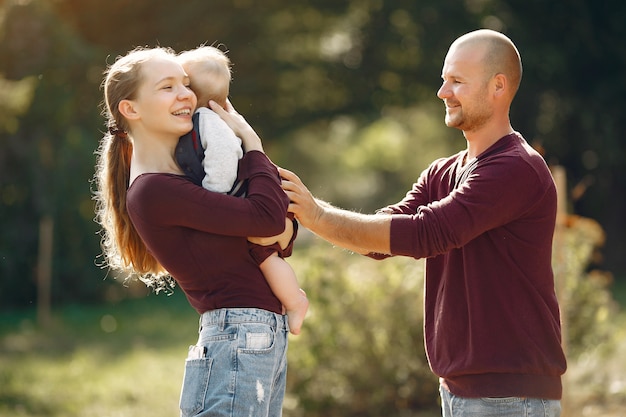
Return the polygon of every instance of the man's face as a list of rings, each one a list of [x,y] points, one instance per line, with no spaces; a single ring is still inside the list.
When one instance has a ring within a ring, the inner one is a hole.
[[[482,58],[485,52],[485,46],[478,44],[452,45],[445,59],[442,74],[443,83],[437,93],[438,97],[443,100],[446,108],[445,122],[447,126],[457,128],[465,132],[478,130],[491,118],[493,111],[489,97],[489,89],[490,77],[486,74]]]

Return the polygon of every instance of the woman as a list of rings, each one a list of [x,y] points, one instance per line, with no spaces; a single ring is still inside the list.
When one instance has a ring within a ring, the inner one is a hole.
[[[273,294],[257,264],[249,254],[246,236],[272,236],[284,232],[288,200],[281,188],[277,169],[264,154],[261,140],[244,119],[228,104],[226,110],[213,102],[211,106],[241,138],[245,153],[239,167],[239,177],[248,181],[247,198],[239,198],[207,191],[191,182],[175,163],[174,152],[179,137],[191,130],[196,98],[189,86],[189,78],[171,51],[161,48],[133,50],[110,66],[103,83],[105,100],[104,112],[110,129],[101,140],[96,168],[96,185],[97,217],[104,230],[102,246],[107,263],[111,267],[135,273],[151,284],[164,285],[168,276],[173,277],[182,289],[190,303],[202,315],[198,345],[191,346],[187,358],[180,405],[182,416],[280,416],[286,381],[286,356],[288,327],[279,301]]]

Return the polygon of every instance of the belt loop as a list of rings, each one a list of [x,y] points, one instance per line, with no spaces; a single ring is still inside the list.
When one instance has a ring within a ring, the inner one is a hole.
[[[219,320],[218,324],[219,328],[219,331],[224,331],[225,327],[226,319],[226,309],[221,309],[219,315]]]

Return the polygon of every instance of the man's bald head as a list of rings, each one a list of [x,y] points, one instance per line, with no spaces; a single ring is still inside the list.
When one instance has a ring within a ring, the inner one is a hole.
[[[497,74],[504,74],[510,84],[510,96],[511,100],[515,95],[520,85],[522,74],[522,66],[520,54],[511,40],[506,36],[496,31],[485,29],[481,29],[465,34],[454,41],[450,48],[450,52],[455,48],[463,48],[467,46],[474,47],[481,47],[484,55],[482,59],[485,71],[487,77],[491,77]]]

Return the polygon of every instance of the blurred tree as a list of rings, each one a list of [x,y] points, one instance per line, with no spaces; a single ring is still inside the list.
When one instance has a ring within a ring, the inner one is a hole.
[[[498,14],[508,16],[507,23],[508,33],[516,42],[522,53],[525,69],[524,79],[513,109],[514,125],[526,134],[527,139],[545,149],[545,156],[549,163],[566,166],[571,191],[570,211],[598,220],[607,233],[605,252],[607,261],[600,260],[603,266],[626,278],[626,240],[622,237],[626,231],[626,197],[623,192],[626,188],[626,176],[620,174],[626,161],[626,143],[621,139],[626,132],[626,121],[618,104],[626,91],[626,46],[618,40],[626,39],[626,28],[623,23],[626,16],[626,3],[613,0],[599,2],[591,0],[573,0],[564,7],[561,3],[538,0],[526,1],[515,0],[499,3]]]
[[[88,180],[93,169],[93,141],[86,138],[92,138],[100,122],[96,111],[98,99],[93,90],[97,91],[101,72],[90,72],[96,49],[85,44],[58,19],[45,2],[34,2],[13,3],[6,9],[2,26],[0,49],[0,70],[7,78],[34,85],[30,107],[19,119],[19,127],[3,126],[1,154],[4,163],[0,167],[0,188],[3,198],[0,210],[4,225],[0,246],[3,255],[0,261],[1,290],[0,303],[4,308],[35,301],[34,282],[38,240],[39,218],[50,216],[55,225],[54,256],[53,263],[57,299],[94,299],[97,294],[94,282],[85,278],[93,275],[94,266],[93,262],[98,242],[94,240],[93,207],[89,193]],[[18,94],[13,99],[17,103],[21,100]]]

